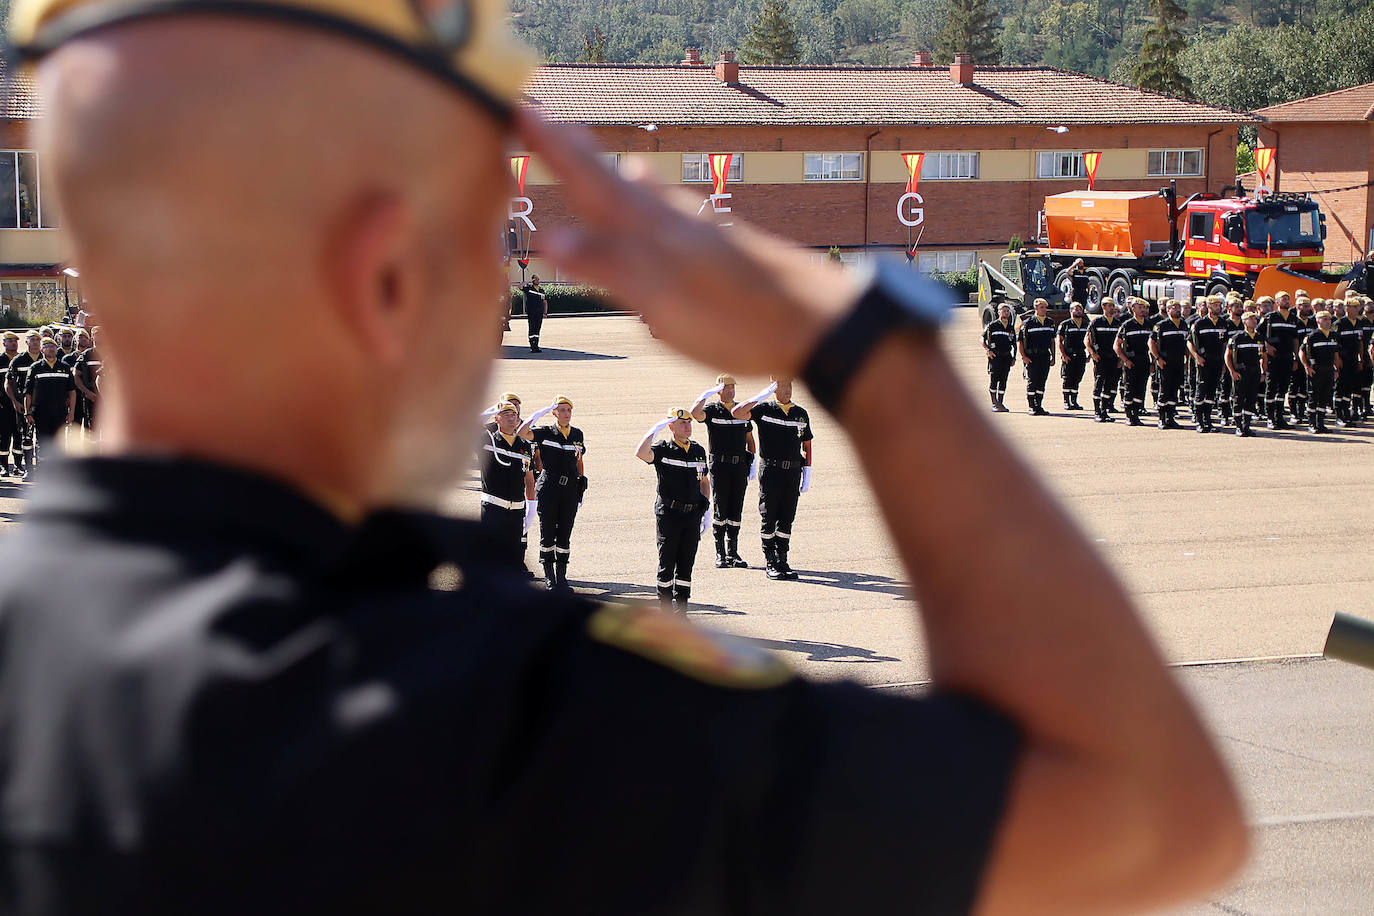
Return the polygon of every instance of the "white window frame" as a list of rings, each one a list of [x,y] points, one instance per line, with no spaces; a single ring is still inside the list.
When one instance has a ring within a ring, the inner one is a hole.
[[[978,254],[977,250],[953,250],[934,249],[918,252],[916,266],[919,273],[928,274],[936,271],[943,273],[955,273],[967,271],[977,263]]]
[[[1205,160],[1205,152],[1200,148],[1181,148],[1179,149],[1153,149],[1148,151],[1147,166],[1147,177],[1200,177],[1204,174]],[[1186,170],[1186,158],[1189,153],[1197,154],[1197,170]],[[1159,156],[1160,166],[1156,168],[1154,159]]]
[[[1048,151],[1042,150],[1036,152],[1036,179],[1071,180],[1082,178],[1086,176],[1083,160],[1083,153],[1079,151]],[[1071,166],[1066,171],[1065,166]]]
[[[683,153],[682,158],[682,183],[710,183],[712,179],[709,160],[710,153]],[[734,152],[727,177],[727,182],[740,182],[742,178],[742,155]]]
[[[980,154],[976,152],[939,152],[926,154],[922,164],[921,180],[978,180],[980,172]]]
[[[864,177],[864,157],[863,153],[826,152],[822,153],[804,153],[804,181],[845,182],[862,181]]]
[[[38,153],[32,150],[14,149],[1,149],[0,156],[11,156],[14,164],[15,183],[13,188],[15,203],[15,227],[0,227],[7,231],[54,231],[59,228],[54,221],[54,225],[46,225],[43,203],[43,189],[42,162]],[[18,155],[31,155],[35,162],[35,211],[37,215],[37,225],[28,227],[22,226],[19,195],[20,173]]]

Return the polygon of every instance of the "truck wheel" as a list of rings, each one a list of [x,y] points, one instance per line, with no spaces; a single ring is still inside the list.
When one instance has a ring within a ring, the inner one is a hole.
[[[1085,305],[1086,311],[1091,314],[1097,314],[1101,312],[1101,303],[1106,285],[1103,277],[1095,271],[1088,274],[1087,287],[1087,301]]]
[[[1108,288],[1108,293],[1114,300],[1119,309],[1125,306],[1126,299],[1133,295],[1131,284],[1125,277],[1117,276],[1110,281]]]
[[[1231,288],[1229,284],[1221,281],[1213,281],[1207,285],[1207,296],[1218,295],[1224,297],[1231,292]]]

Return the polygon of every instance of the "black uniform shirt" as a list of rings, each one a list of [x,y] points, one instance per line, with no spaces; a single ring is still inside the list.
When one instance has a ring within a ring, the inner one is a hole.
[[[73,368],[74,374],[86,388],[92,391],[96,391],[96,378],[103,364],[101,357],[96,348],[92,347],[83,352],[78,358]]]
[[[1117,337],[1121,340],[1123,353],[1133,362],[1147,359],[1149,353],[1148,341],[1152,334],[1152,330],[1148,318],[1144,321],[1138,320],[1132,316],[1120,324]]]
[[[1226,326],[1227,319],[1223,315],[1214,321],[1208,314],[1197,320],[1191,330],[1193,346],[1207,363],[1223,359],[1231,333]]]
[[[1057,335],[1068,358],[1079,361],[1086,359],[1085,340],[1088,330],[1088,324],[1086,320],[1076,321],[1071,317],[1062,321],[1058,327]]]
[[[547,295],[542,287],[536,289],[531,283],[521,287],[527,314],[545,314],[547,310]]]
[[[1362,352],[1367,352],[1372,337],[1374,337],[1374,322],[1368,318],[1361,316],[1356,323],[1361,332],[1361,346]]]
[[[1304,318],[1295,312],[1293,318],[1295,326],[1295,335],[1300,347],[1311,334],[1318,328],[1314,317]]]
[[[982,335],[983,345],[994,353],[994,359],[1005,361],[1015,360],[1015,355],[1017,334],[1016,330],[1011,322],[1003,323],[999,318],[988,324],[984,329]]]
[[[1303,343],[1303,349],[1307,356],[1309,362],[1314,369],[1324,369],[1333,368],[1335,364],[1335,358],[1340,350],[1339,340],[1333,331],[1325,332],[1314,326],[1313,330],[1309,333]]]
[[[254,475],[181,460],[55,459],[28,502],[24,523],[0,542],[0,568],[25,572],[0,579],[0,773],[5,797],[0,912],[22,916],[113,914],[240,916],[467,913],[709,914],[958,913],[972,908],[1019,750],[1014,728],[976,701],[937,691],[919,700],[790,677],[757,648],[645,609],[604,608],[576,595],[533,589],[497,556],[479,525],[421,514],[384,513],[347,527],[288,487]],[[459,568],[461,589],[437,592],[427,580],[441,562]]]
[[[706,416],[706,424],[710,456],[742,456],[748,454],[747,441],[750,420],[746,419],[735,419],[732,414],[732,408],[718,401],[705,405],[703,411]]]
[[[1257,332],[1253,337],[1247,332],[1243,330],[1231,336],[1228,346],[1232,354],[1232,362],[1236,371],[1246,374],[1259,375],[1262,369],[1261,358],[1265,344]]]
[[[652,444],[653,464],[657,477],[657,499],[660,506],[671,503],[682,504],[704,504],[705,498],[701,491],[701,481],[707,474],[707,456],[703,446],[690,439],[685,447],[680,445],[674,439],[670,438]]]
[[[751,417],[757,428],[757,440],[761,458],[767,461],[800,462],[803,458],[802,443],[814,439],[806,409],[793,403],[785,412],[776,399],[756,405],[752,410]]]
[[[1177,325],[1166,316],[1163,320],[1156,323],[1152,329],[1151,334],[1161,357],[1170,368],[1181,368],[1187,354],[1188,328],[1181,319]]]
[[[1244,331],[1243,321],[1235,321],[1228,313],[1224,320],[1228,333],[1228,341],[1233,335]]]
[[[50,366],[44,358],[32,363],[27,376],[25,394],[32,396],[32,414],[49,416],[66,413],[68,396],[75,388],[71,370],[63,365],[60,360],[56,360]]]
[[[1053,355],[1053,343],[1058,330],[1047,316],[1043,322],[1032,313],[1022,318],[1017,333],[1017,338],[1024,346],[1026,356],[1033,358]]]
[[[1333,323],[1333,333],[1336,337],[1340,345],[1340,351],[1343,363],[1343,368],[1357,368],[1362,359],[1361,346],[1362,332],[1358,324],[1347,317],[1343,317]]]
[[[12,386],[15,399],[21,411],[23,407],[29,369],[35,361],[41,360],[41,356],[35,357],[25,350],[16,355],[11,361],[7,370],[7,377]]]
[[[1110,320],[1104,315],[1098,315],[1089,322],[1089,329],[1086,339],[1087,347],[1096,352],[1101,360],[1106,361],[1110,364],[1115,364],[1118,360],[1113,347],[1118,334],[1121,322],[1119,317]]]
[[[578,460],[586,451],[583,432],[578,427],[570,427],[566,436],[554,425],[537,427],[531,432],[542,470],[541,478],[556,485],[566,485],[559,482],[566,477],[568,485],[580,476],[577,468]]]
[[[0,389],[3,389],[4,382],[8,374],[8,369],[13,358],[15,358],[0,350]],[[0,394],[0,407],[12,408],[12,405],[7,394]]]
[[[1278,354],[1292,354],[1298,333],[1298,319],[1296,311],[1290,309],[1286,317],[1278,310],[1265,315],[1260,321],[1258,332],[1268,345],[1274,347]]]
[[[532,465],[533,453],[533,444],[517,435],[513,443],[508,443],[501,433],[488,430],[482,441],[483,456],[481,475],[482,493],[511,502],[522,502],[526,498],[525,475]]]

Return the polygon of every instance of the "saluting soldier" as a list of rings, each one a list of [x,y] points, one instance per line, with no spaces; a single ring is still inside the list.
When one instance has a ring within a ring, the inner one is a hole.
[[[1016,361],[1017,344],[1016,337],[1017,333],[1012,320],[1012,308],[1004,303],[998,307],[998,316],[983,329],[981,343],[987,358],[987,369],[989,377],[989,391],[993,412],[1007,412],[1004,401],[1009,371]]]
[[[1262,316],[1258,328],[1260,336],[1265,341],[1268,358],[1268,372],[1266,377],[1265,398],[1266,423],[1269,429],[1290,429],[1285,417],[1284,394],[1290,387],[1292,372],[1297,361],[1298,331],[1297,316],[1292,310],[1291,298],[1287,292],[1280,292],[1274,297],[1262,297],[1259,301]]]
[[[714,505],[712,516],[717,568],[748,568],[738,549],[744,503],[748,482],[755,474],[755,442],[749,419],[734,418],[736,381],[733,376],[723,373],[716,377],[716,386],[701,395],[691,410],[693,419],[706,425],[709,455],[709,466]],[[718,396],[718,400],[706,403],[713,396]]]
[[[1115,301],[1109,296],[1102,299],[1102,314],[1091,319],[1085,341],[1088,353],[1094,364],[1094,385],[1093,394],[1095,418],[1096,422],[1114,422],[1114,418],[1110,415],[1121,373],[1121,365],[1115,349],[1115,343],[1120,325]]]
[[[706,452],[702,446],[691,439],[692,419],[689,410],[678,408],[669,411],[667,417],[650,429],[635,451],[637,457],[653,466],[657,477],[655,509],[658,554],[657,593],[661,604],[685,614],[692,588],[692,573],[700,537],[705,532],[710,496]],[[667,427],[672,435],[661,441],[653,441]]]
[[[570,559],[570,539],[577,513],[588,486],[584,461],[586,446],[583,431],[571,425],[573,402],[561,394],[547,407],[536,412],[517,429],[517,434],[533,443],[536,479],[535,492],[540,530],[540,561],[547,589],[568,588],[567,571]],[[550,414],[554,416],[554,424],[534,427],[535,422]]]
[[[1250,437],[1254,435],[1251,427],[1258,410],[1258,405],[1262,392],[1262,382],[1268,360],[1264,342],[1258,335],[1259,314],[1251,310],[1242,314],[1242,331],[1236,333],[1230,338],[1225,359],[1227,368],[1233,380],[1234,390],[1233,414],[1236,421],[1235,434],[1239,437]]]
[[[1300,363],[1291,375],[1288,394],[1288,406],[1297,424],[1306,423],[1309,389],[1309,376]],[[1299,356],[1306,338],[1318,328],[1311,300],[1304,296],[1295,296],[1296,307],[1293,319],[1295,327],[1295,342]]]
[[[1129,300],[1133,315],[1120,325],[1114,345],[1114,349],[1122,364],[1124,389],[1123,404],[1129,425],[1141,426],[1146,386],[1150,375],[1149,352],[1148,344],[1152,334],[1152,329],[1148,321],[1148,301],[1134,296]]]
[[[57,456],[57,435],[73,422],[76,402],[76,390],[71,371],[60,362],[57,342],[50,337],[41,341],[41,359],[30,366],[25,383],[25,416],[35,435],[35,458],[38,465]]]
[[[534,520],[536,510],[532,444],[516,434],[521,422],[517,405],[507,399],[496,404],[494,417],[495,429],[486,428],[481,467],[481,519],[498,545],[498,550],[510,563],[523,566],[523,538]]]
[[[1188,350],[1188,330],[1182,321],[1181,304],[1177,299],[1168,299],[1166,306],[1166,317],[1154,325],[1149,341],[1149,349],[1160,374],[1161,389],[1159,402],[1158,429],[1179,429],[1176,418],[1180,392],[1186,376],[1185,367]]]
[[[1359,315],[1350,303],[1335,300],[1334,304],[1345,313],[1334,323],[1333,330],[1340,345],[1341,362],[1339,366],[1335,404],[1336,417],[1342,427],[1353,427],[1356,423],[1352,407],[1358,389],[1359,379],[1365,359],[1363,351],[1363,331],[1359,324]]]
[[[1324,422],[1326,412],[1333,404],[1334,381],[1341,364],[1340,343],[1333,331],[1331,312],[1323,310],[1315,314],[1315,329],[1305,338],[1300,351],[1300,360],[1309,382],[1307,404],[1310,432],[1321,434],[1329,431]]]
[[[528,342],[530,351],[536,353],[542,352],[540,344],[542,325],[547,313],[547,294],[541,285],[539,275],[533,275],[530,282],[521,287],[528,325]]]
[[[1040,416],[1049,414],[1043,408],[1043,399],[1049,372],[1055,361],[1054,344],[1057,330],[1047,317],[1048,301],[1042,298],[1035,298],[1033,313],[1022,318],[1017,333],[1019,355],[1025,367],[1024,371],[1027,384],[1028,414]]]
[[[1207,299],[1207,313],[1194,322],[1190,333],[1189,349],[1197,368],[1197,385],[1193,408],[1196,428],[1199,433],[1209,433],[1213,431],[1212,412],[1218,397],[1219,382],[1225,370],[1224,360],[1229,338],[1220,298]]]
[[[1057,342],[1059,353],[1064,404],[1066,410],[1078,411],[1083,409],[1078,401],[1078,392],[1086,369],[1087,359],[1085,340],[1088,330],[1083,303],[1076,301],[1071,304],[1069,317],[1059,324],[1057,335]]]
[[[791,402],[793,384],[791,378],[774,378],[770,385],[753,398],[737,406],[732,413],[736,419],[751,419],[756,424],[761,468],[759,474],[759,498],[762,544],[767,563],[766,572],[770,579],[795,580],[798,576],[788,563],[793,527],[800,494],[809,491],[813,453],[813,434],[807,410]],[[764,400],[775,393],[773,400]]]

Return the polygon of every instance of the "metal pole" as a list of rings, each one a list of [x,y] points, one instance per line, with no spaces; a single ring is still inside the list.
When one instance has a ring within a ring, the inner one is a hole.
[[[1374,669],[1374,622],[1361,618],[1338,612],[1335,616],[1323,651],[1326,657]]]

